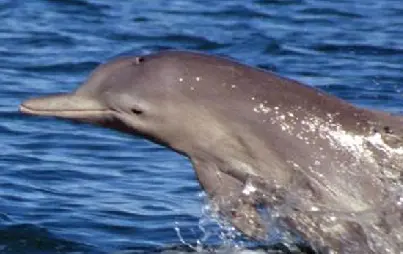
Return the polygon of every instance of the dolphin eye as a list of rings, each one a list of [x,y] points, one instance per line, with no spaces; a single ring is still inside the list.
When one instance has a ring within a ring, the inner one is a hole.
[[[139,115],[143,113],[143,111],[136,108],[131,108],[131,112],[136,115]]]

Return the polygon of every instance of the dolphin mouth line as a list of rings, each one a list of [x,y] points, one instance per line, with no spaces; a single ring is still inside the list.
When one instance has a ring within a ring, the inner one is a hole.
[[[41,115],[58,116],[56,115],[65,113],[69,115],[78,115],[76,116],[91,114],[95,114],[93,115],[99,114],[112,113],[113,111],[108,109],[88,110],[82,109],[84,110],[59,110],[35,109],[25,106],[27,105],[22,104],[21,106],[20,104],[19,110],[23,113],[34,115]]]

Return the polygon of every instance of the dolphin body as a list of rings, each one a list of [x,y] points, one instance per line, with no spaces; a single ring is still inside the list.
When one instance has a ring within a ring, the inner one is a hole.
[[[72,93],[52,95],[28,100],[21,104],[20,111],[26,114],[55,117],[94,124],[141,136],[174,150],[190,159],[196,172],[197,177],[216,210],[247,236],[262,240],[273,225],[264,219],[258,207],[266,207],[276,224],[308,241],[320,251],[331,253],[398,253],[403,250],[403,172],[402,168],[403,152],[402,144],[403,130],[403,119],[387,113],[358,108],[340,99],[290,79],[286,78],[224,58],[186,51],[164,51],[149,55],[119,57],[96,68],[87,81]]]

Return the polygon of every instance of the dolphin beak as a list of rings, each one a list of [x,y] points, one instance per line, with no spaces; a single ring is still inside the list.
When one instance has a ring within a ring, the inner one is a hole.
[[[50,116],[63,118],[80,120],[81,119],[90,119],[110,115],[112,111],[98,101],[92,98],[81,96],[74,94],[62,94],[46,96],[38,98],[30,99],[22,103],[19,108],[22,113],[33,115],[44,116]]]

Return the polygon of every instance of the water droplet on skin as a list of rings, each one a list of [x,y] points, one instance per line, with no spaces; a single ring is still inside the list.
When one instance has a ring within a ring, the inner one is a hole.
[[[311,207],[311,211],[316,212],[321,210],[317,207],[313,206]]]
[[[268,107],[267,107],[262,103],[260,103],[259,107],[262,112],[266,114],[272,110]]]
[[[246,195],[250,195],[250,194],[255,192],[257,190],[256,187],[254,187],[251,183],[247,183],[242,192],[242,193]]]

